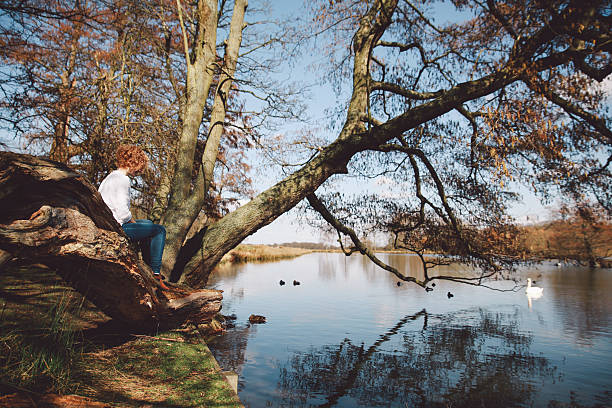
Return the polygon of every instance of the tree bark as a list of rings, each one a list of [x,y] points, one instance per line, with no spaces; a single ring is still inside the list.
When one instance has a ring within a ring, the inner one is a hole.
[[[177,155],[168,204],[160,222],[166,227],[167,233],[166,247],[162,261],[162,273],[168,275],[173,267],[185,238],[201,207],[186,205],[187,200],[192,200],[191,192],[194,156],[206,104],[215,71],[217,16],[217,0],[198,0],[197,5],[197,25],[198,29],[194,34],[191,51],[189,47],[189,36],[182,19],[182,7],[179,0],[177,6],[182,29],[187,72],[184,104],[181,108],[182,127],[180,137],[177,144]]]
[[[76,79],[72,77],[74,71],[77,51],[78,35],[73,35],[71,44],[71,48],[66,67],[61,73],[61,84],[59,85],[58,94],[59,99],[57,109],[54,130],[54,135],[49,158],[66,164],[70,158],[69,151],[69,130],[73,100],[73,95]],[[77,32],[81,25],[77,23]]]
[[[141,261],[118,224],[94,187],[67,166],[50,160],[7,152],[0,152],[0,207],[4,209],[0,216],[0,251],[5,251],[18,258],[32,259],[32,263],[43,263],[55,269],[67,282],[108,315],[132,326],[144,329],[175,327],[190,321],[198,323],[209,321],[221,308],[222,292],[213,290],[194,291],[172,284],[165,288],[161,287],[154,278],[149,267]]]
[[[227,102],[235,73],[242,37],[245,13],[248,6],[247,0],[235,0],[228,37],[225,43],[225,53],[211,112],[209,130],[201,160],[200,170],[193,189],[189,198],[181,203],[182,207],[177,210],[169,208],[183,217],[189,217],[191,227],[200,212],[205,202],[207,192],[210,188],[214,175],[214,170],[219,152],[219,147],[225,124],[227,109]],[[191,250],[190,245],[183,244],[178,252],[165,251],[164,262],[166,267],[172,267],[171,279],[182,274],[185,261],[191,257]],[[180,236],[184,239],[189,230],[183,230]]]

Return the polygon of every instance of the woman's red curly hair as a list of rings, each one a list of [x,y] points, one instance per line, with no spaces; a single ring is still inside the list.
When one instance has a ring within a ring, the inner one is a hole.
[[[144,152],[141,148],[135,145],[121,144],[117,149],[116,154],[116,158],[118,167],[123,168],[129,168],[133,170],[143,170],[147,166],[148,162],[148,158]]]

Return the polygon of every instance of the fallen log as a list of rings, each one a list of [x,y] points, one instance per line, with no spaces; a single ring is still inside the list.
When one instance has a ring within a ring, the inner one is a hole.
[[[82,176],[67,166],[47,159],[9,152],[0,152],[0,254],[30,260],[34,263],[43,263],[56,270],[61,277],[109,316],[137,328],[176,327],[186,322],[202,323],[210,321],[221,309],[222,291],[210,290],[195,290],[169,283],[163,288],[153,276],[151,270],[139,257],[95,188]]]

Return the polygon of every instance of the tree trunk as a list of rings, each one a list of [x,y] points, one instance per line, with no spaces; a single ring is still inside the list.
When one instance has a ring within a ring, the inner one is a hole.
[[[54,127],[54,136],[50,154],[50,159],[64,163],[68,162],[70,158],[68,150],[69,148],[69,127],[74,96],[73,94],[76,83],[76,79],[72,77],[74,71],[77,51],[78,36],[73,36],[71,47],[66,67],[61,74],[61,83],[58,90],[58,110],[56,113],[57,121]]]
[[[161,287],[154,278],[148,266],[141,261],[95,188],[82,177],[65,165],[45,159],[8,152],[0,152],[0,206],[3,210],[0,216],[0,252],[5,251],[18,258],[32,259],[32,263],[43,263],[55,269],[72,286],[109,316],[139,328],[175,327],[189,321],[198,323],[209,321],[221,308],[222,292],[212,290],[194,291],[175,285],[165,288]]]
[[[201,207],[185,204],[195,200],[191,192],[194,157],[198,138],[204,114],[204,110],[209,93],[215,71],[217,16],[217,0],[198,0],[197,5],[197,14],[198,30],[194,35],[191,53],[189,49],[189,36],[183,25],[181,7],[178,8],[183,34],[185,57],[187,68],[185,103],[181,108],[182,127],[177,146],[177,155],[168,205],[161,220],[167,231],[166,246],[162,260],[162,273],[169,274],[179,253],[185,238]]]
[[[182,207],[178,209],[169,207],[169,211],[179,214],[184,218],[189,217],[191,227],[198,216],[204,204],[207,192],[210,188],[214,175],[214,170],[219,152],[220,143],[224,128],[227,109],[227,101],[235,72],[242,38],[242,31],[244,27],[245,12],[248,6],[247,0],[235,0],[228,38],[225,42],[225,50],[223,64],[218,80],[210,118],[209,130],[201,160],[200,170],[190,197],[181,203]],[[175,279],[183,273],[184,261],[190,258],[194,250],[202,246],[198,243],[194,246],[187,244],[183,244],[178,252],[166,251],[164,255],[165,259],[165,264],[168,268],[172,267],[171,279]],[[181,244],[189,230],[181,230]]]

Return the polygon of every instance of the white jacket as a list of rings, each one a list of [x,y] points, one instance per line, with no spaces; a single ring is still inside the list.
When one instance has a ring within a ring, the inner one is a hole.
[[[113,170],[102,182],[98,190],[107,206],[108,206],[117,222],[121,225],[131,220],[132,216],[130,210],[130,178],[120,170]]]

